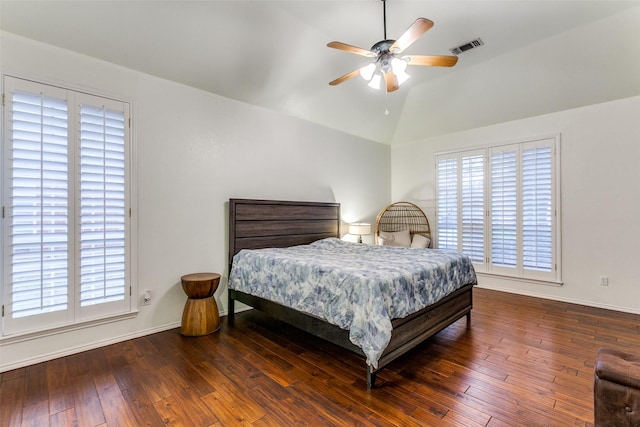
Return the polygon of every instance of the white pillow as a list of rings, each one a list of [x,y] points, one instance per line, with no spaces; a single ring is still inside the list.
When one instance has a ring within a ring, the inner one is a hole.
[[[411,248],[426,248],[428,247],[430,243],[430,239],[420,234],[415,234],[413,237],[411,244]]]
[[[403,231],[393,232],[389,232],[379,231],[379,241],[381,240],[383,245],[402,247],[411,247],[411,237],[408,229]]]

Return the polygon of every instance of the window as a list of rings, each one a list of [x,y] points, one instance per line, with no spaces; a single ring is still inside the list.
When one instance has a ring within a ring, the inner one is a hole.
[[[461,195],[460,199],[461,205],[461,228],[462,252],[468,255],[476,265],[484,262],[484,216],[485,211],[484,204],[484,159],[482,153],[472,153],[461,157]]]
[[[3,335],[46,329],[131,312],[131,291],[130,177],[129,104],[123,102],[5,76],[5,133],[3,153],[3,271]]]
[[[484,219],[485,215],[484,198],[484,152],[478,152],[456,153],[448,156],[439,157],[437,161],[437,186],[438,190],[437,219],[437,237],[438,247],[442,249],[460,251],[468,255],[476,265],[484,263],[485,256]]]
[[[437,243],[439,248],[455,250],[465,253],[471,258],[477,271],[514,277],[556,282],[560,281],[559,257],[560,235],[558,216],[559,179],[557,151],[559,136],[518,143],[436,155],[437,211]]]
[[[438,202],[437,207],[438,229],[438,247],[447,250],[458,250],[458,207],[459,203],[458,196],[458,166],[459,160],[455,158],[443,158],[438,160],[437,167],[437,192]]]

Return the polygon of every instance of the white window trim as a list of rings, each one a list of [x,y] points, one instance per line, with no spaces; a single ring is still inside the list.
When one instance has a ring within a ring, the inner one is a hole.
[[[137,196],[138,179],[137,172],[137,146],[135,142],[134,121],[134,104],[133,100],[105,93],[93,88],[82,87],[71,85],[66,82],[57,82],[39,78],[32,78],[12,73],[2,73],[0,77],[0,91],[2,95],[2,119],[5,123],[5,115],[9,113],[6,103],[6,78],[16,79],[37,84],[74,92],[80,95],[87,95],[123,103],[127,105],[128,110],[127,137],[129,141],[128,162],[128,177],[127,184],[128,190],[129,242],[128,266],[129,274],[128,307],[126,311],[94,316],[83,316],[79,313],[75,319],[63,324],[46,325],[33,330],[19,331],[8,335],[0,324],[0,342],[7,343],[39,338],[54,334],[81,329],[107,323],[117,322],[137,316],[139,311],[140,299],[138,295],[138,285]],[[0,175],[0,198],[3,208],[3,223],[0,227],[0,251],[4,260],[6,255],[5,250],[5,240],[4,210],[8,203],[6,191],[6,177],[4,173]],[[0,264],[0,305],[2,309],[0,320],[4,321],[7,288],[5,274],[5,261]],[[4,157],[6,140],[9,136],[8,129],[3,128],[2,137],[2,154],[0,158],[3,163],[3,170],[7,161]],[[73,124],[68,130],[75,135],[76,130]],[[75,300],[70,303],[76,304]]]
[[[561,183],[560,160],[561,134],[547,134],[535,137],[520,138],[516,140],[472,146],[450,150],[435,152],[433,156],[434,167],[433,172],[433,182],[435,183],[436,215],[438,211],[438,159],[442,157],[455,157],[460,158],[464,155],[482,151],[486,152],[485,159],[485,262],[481,264],[476,263],[474,266],[480,276],[508,278],[523,282],[556,286],[562,285],[561,217]],[[543,140],[552,140],[553,156],[553,161],[552,165],[554,182],[552,183],[554,194],[553,206],[554,212],[553,241],[553,252],[554,269],[553,274],[539,275],[528,270],[527,274],[523,275],[521,271],[515,276],[508,271],[502,271],[498,268],[492,268],[490,258],[491,232],[489,212],[490,206],[489,196],[490,190],[487,175],[490,171],[489,163],[491,150],[512,145],[517,145],[521,148],[528,144]],[[434,247],[438,247],[438,219],[436,218],[434,229]],[[462,239],[458,238],[458,250],[461,251]],[[457,221],[460,225],[460,217]],[[461,191],[460,185],[457,190]]]
[[[0,337],[0,344],[5,345],[12,344],[50,336],[55,336],[61,333],[65,333],[73,331],[85,329],[101,325],[108,324],[125,320],[135,318],[139,312],[138,308],[129,312],[107,316],[97,319],[77,322],[72,324],[55,327],[45,328],[35,331],[22,332]]]

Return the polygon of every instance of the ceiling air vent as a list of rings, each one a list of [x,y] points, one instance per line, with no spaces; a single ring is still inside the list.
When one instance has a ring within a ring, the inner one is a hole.
[[[478,38],[476,39],[471,41],[467,43],[457,47],[451,48],[450,50],[454,55],[458,55],[468,50],[476,48],[481,46],[485,44],[484,43],[481,39],[482,38]]]

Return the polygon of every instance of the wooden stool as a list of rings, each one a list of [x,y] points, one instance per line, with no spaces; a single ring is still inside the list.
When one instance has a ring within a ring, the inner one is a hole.
[[[220,326],[219,311],[214,296],[213,296],[219,284],[220,279],[220,275],[216,273],[197,273],[185,275],[181,277],[182,287],[188,298],[185,304],[182,317],[181,330],[182,335],[189,336],[200,336],[209,334],[218,330]]]

